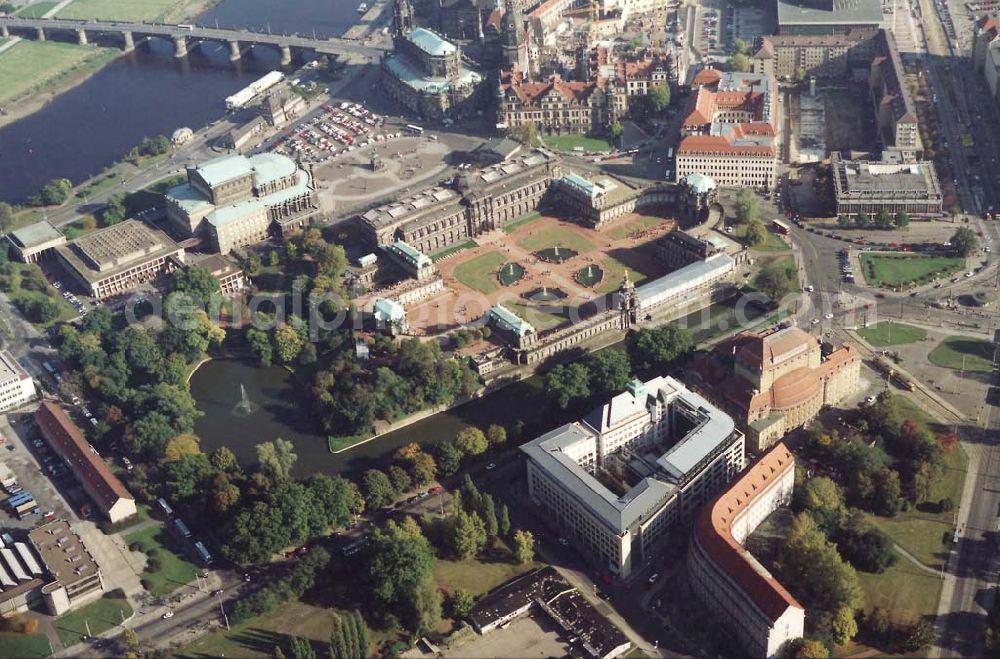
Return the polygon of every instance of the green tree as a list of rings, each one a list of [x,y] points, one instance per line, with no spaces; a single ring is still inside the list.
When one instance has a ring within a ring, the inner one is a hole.
[[[777,303],[791,291],[797,276],[794,266],[785,266],[775,260],[763,266],[754,281],[756,287],[773,301]]]
[[[751,55],[751,46],[747,41],[740,38],[735,38],[732,42],[730,51],[732,55],[741,54],[747,56]]]
[[[623,349],[612,348],[589,354],[587,361],[587,368],[590,374],[589,387],[592,395],[601,399],[606,398],[623,390],[630,379],[631,365],[627,354]]]
[[[534,147],[543,145],[541,139],[539,138],[536,125],[532,122],[526,122],[510,130],[510,137],[520,142],[525,145]]]
[[[933,625],[928,621],[922,619],[910,628],[904,642],[904,649],[908,652],[917,652],[926,648],[934,642],[935,635]]]
[[[670,86],[664,84],[653,87],[647,95],[648,105],[651,111],[657,114],[665,112],[669,107],[671,100]]]
[[[800,83],[805,80],[807,73],[806,69],[800,66],[795,68],[793,79],[796,83]]]
[[[437,463],[439,472],[441,476],[446,477],[450,476],[457,472],[460,468],[464,454],[456,445],[453,441],[439,443],[437,451],[438,456]]]
[[[412,630],[416,631],[425,627],[434,616],[436,604],[438,617],[440,613],[440,600],[431,583],[434,555],[431,547],[414,520],[407,518],[401,523],[390,520],[384,529],[376,529],[370,534],[368,547],[364,553],[365,567],[363,572],[374,604],[396,615]]]
[[[950,240],[951,246],[953,251],[960,256],[967,257],[974,253],[977,250],[979,241],[978,237],[974,231],[966,227],[960,227],[952,236]]]
[[[572,401],[589,397],[590,393],[590,371],[584,363],[574,362],[570,364],[559,364],[549,371],[545,378],[544,389],[549,397],[555,400],[561,409],[566,409]]]
[[[396,492],[389,477],[382,471],[375,469],[368,469],[362,476],[362,480],[361,489],[363,493],[366,506],[370,510],[375,510],[386,506],[392,503],[397,493]]]
[[[787,656],[791,659],[829,659],[830,654],[826,647],[819,641],[810,639],[800,638],[792,641],[789,645]]]
[[[33,198],[34,205],[47,206],[61,205],[66,202],[72,189],[72,184],[68,179],[62,178],[56,178],[49,181],[42,187],[37,198]]]
[[[514,543],[514,553],[517,559],[520,564],[526,564],[534,560],[534,538],[530,531],[524,530],[519,530],[514,533],[513,539]]]
[[[186,455],[196,455],[200,453],[200,439],[192,433],[180,433],[174,437],[167,443],[164,453],[164,459],[168,461],[175,461]]]
[[[624,132],[623,125],[618,121],[614,121],[608,128],[608,134],[611,139],[616,143],[620,140]]]
[[[221,292],[219,281],[208,268],[198,267],[190,267],[176,270],[171,276],[169,287],[171,292],[188,294],[193,299],[202,303],[206,303]]]
[[[893,219],[885,208],[881,208],[876,215],[875,224],[876,228],[885,230],[890,229],[893,225]]]
[[[387,473],[394,490],[398,493],[403,493],[409,490],[412,486],[412,482],[408,474],[404,469],[397,465],[392,465],[388,468]]]
[[[747,223],[745,236],[747,244],[752,247],[757,247],[763,245],[767,240],[768,231],[761,220],[755,218]]]
[[[905,211],[900,211],[896,213],[894,219],[894,223],[896,227],[900,229],[904,229],[908,227],[910,220],[909,216]]]
[[[480,511],[480,516],[483,521],[488,539],[497,538],[499,532],[499,522],[497,518],[495,503],[492,495],[487,493],[482,496]]]
[[[844,215],[840,215],[837,219],[837,223],[839,227],[844,229],[851,228],[854,224],[854,223],[850,216]]]
[[[750,71],[750,60],[746,55],[739,53],[730,57],[727,63],[727,71],[745,73]]]
[[[300,332],[290,325],[286,324],[276,329],[274,333],[274,347],[280,361],[284,363],[291,363],[296,360],[305,342],[304,338]]]
[[[467,560],[473,558],[484,548],[487,540],[487,533],[482,519],[476,514],[459,511],[452,520],[451,527],[451,547],[454,554],[459,560]]]
[[[833,480],[825,476],[820,476],[807,480],[803,489],[802,500],[804,508],[811,514],[819,527],[827,537],[831,537],[839,529],[845,514],[843,496],[839,487]]]
[[[308,639],[295,636],[291,636],[289,640],[290,659],[316,659],[316,654],[312,647],[311,643]]]
[[[294,451],[294,445],[290,441],[278,438],[273,441],[258,444],[256,448],[257,461],[262,471],[273,478],[282,480],[290,477],[292,467],[297,460],[297,456]]]
[[[455,439],[455,446],[465,455],[470,455],[475,456],[484,453],[488,447],[488,440],[481,430],[475,427],[467,427],[459,432]]]
[[[745,224],[759,218],[759,203],[755,194],[749,189],[743,188],[737,194],[735,205],[736,207],[736,216],[738,221]]]
[[[5,202],[0,202],[0,231],[5,233],[10,230],[13,225],[15,216],[14,207]]]
[[[273,349],[271,341],[266,331],[252,327],[247,330],[246,335],[251,352],[257,357],[260,366],[266,367],[271,365],[273,358]]]
[[[452,595],[450,599],[449,606],[452,618],[459,620],[466,618],[474,605],[474,599],[471,593],[462,589],[457,589]]]
[[[844,645],[850,641],[858,632],[858,627],[855,618],[854,609],[849,606],[841,606],[836,612],[833,617],[831,628],[833,640],[839,645]]]
[[[124,221],[128,217],[128,212],[125,203],[125,194],[122,192],[117,192],[110,195],[106,205],[100,212],[100,223],[102,227],[110,226]]]
[[[511,530],[511,524],[507,505],[505,504],[501,504],[498,525],[499,536],[508,537]]]
[[[437,466],[433,457],[427,453],[419,452],[410,462],[409,474],[415,485],[424,486],[434,481],[437,473]]]
[[[881,515],[891,517],[898,512],[902,504],[902,489],[899,474],[894,470],[885,467],[874,484],[874,490],[872,503],[874,512]]]
[[[507,440],[507,434],[506,430],[503,426],[496,424],[492,424],[487,428],[486,435],[490,447],[496,448],[504,444]]]
[[[214,468],[222,472],[226,472],[231,473],[239,470],[239,463],[234,453],[227,447],[223,446],[214,450],[210,455],[210,461]]]
[[[838,549],[843,557],[857,569],[872,573],[879,574],[896,563],[897,559],[892,540],[886,533],[870,522],[865,514],[860,510],[852,509],[835,538]]]
[[[628,352],[632,363],[642,372],[660,372],[671,366],[679,359],[690,352],[694,345],[691,332],[675,323],[671,323],[650,329],[641,329],[630,335],[628,343]]]
[[[866,212],[862,211],[857,213],[855,220],[855,223],[858,228],[863,229],[868,228],[871,224],[871,218]]]
[[[830,542],[808,513],[801,513],[796,516],[792,531],[783,548],[780,559],[778,572],[783,583],[794,584],[792,591],[804,604],[830,616],[835,616],[843,606],[852,612],[860,608],[863,601],[862,594],[855,570],[842,560],[834,544]]]

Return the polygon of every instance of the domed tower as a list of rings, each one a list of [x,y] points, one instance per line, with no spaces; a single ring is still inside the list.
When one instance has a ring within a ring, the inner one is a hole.
[[[511,0],[506,0],[504,13],[501,24],[501,47],[502,55],[501,59],[502,67],[507,70],[515,68],[526,74],[529,66],[528,57],[528,46],[526,42],[524,31],[524,20],[520,12]]]

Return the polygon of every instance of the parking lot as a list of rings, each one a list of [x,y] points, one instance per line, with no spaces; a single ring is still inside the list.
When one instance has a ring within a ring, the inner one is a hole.
[[[343,102],[338,105],[324,105],[319,115],[305,122],[298,124],[275,142],[273,151],[301,158],[306,162],[320,163],[332,160],[339,155],[352,152],[364,146],[384,141],[399,134],[384,135],[379,130],[385,123],[384,118],[355,103]]]
[[[0,451],[0,458],[13,474],[20,489],[19,494],[30,493],[37,505],[37,512],[21,519],[5,504],[3,508],[2,527],[28,529],[37,525],[40,518],[50,513],[56,518],[75,519],[74,506],[69,503],[65,495],[74,488],[79,492],[78,496],[85,497],[74,479],[68,473],[67,469],[44,444],[40,447],[35,445],[38,436],[28,413],[15,413],[0,417],[0,432],[4,437],[3,447]]]
[[[462,657],[470,659],[497,657],[554,657],[569,656],[570,646],[564,642],[558,627],[543,615],[526,615],[512,622],[504,628],[497,629],[484,636],[475,636],[472,640],[444,653],[444,657]]]

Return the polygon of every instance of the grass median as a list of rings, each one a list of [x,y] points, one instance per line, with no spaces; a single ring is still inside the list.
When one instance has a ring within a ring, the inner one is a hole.
[[[858,330],[858,334],[873,347],[883,347],[909,344],[924,340],[928,334],[924,329],[900,323],[890,322],[881,322],[875,325]]]

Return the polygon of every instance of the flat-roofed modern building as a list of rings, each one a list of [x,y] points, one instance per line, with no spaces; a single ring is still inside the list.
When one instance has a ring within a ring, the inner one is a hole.
[[[868,30],[854,30],[850,32],[826,35],[797,35],[791,34],[766,36],[761,39],[760,46],[751,58],[752,71],[784,79],[793,78],[800,69],[805,75],[820,78],[846,78],[850,72],[851,65],[866,59],[870,62],[872,50],[871,38],[874,32]]]
[[[831,171],[837,215],[853,217],[862,211],[873,217],[883,210],[892,215],[903,211],[912,217],[923,218],[940,216],[943,211],[943,196],[934,165],[931,161],[909,162],[896,162],[857,160],[844,160],[839,152],[832,152],[831,157]]]
[[[7,233],[8,242],[12,245],[16,258],[25,263],[34,263],[53,254],[55,248],[68,242],[66,237],[51,224],[47,221],[42,221]]]
[[[880,0],[777,0],[778,35],[820,35],[843,34],[853,30],[865,30],[873,32],[879,29],[883,22],[883,17]]]
[[[635,380],[622,392],[581,420],[553,430],[520,447],[527,457],[528,488],[531,499],[574,545],[588,554],[599,567],[625,578],[650,557],[652,548],[677,520],[688,518],[744,468],[744,438],[729,416],[672,377],[658,377],[645,382]]]
[[[731,281],[736,271],[736,261],[726,253],[717,252],[708,256],[702,260],[697,260],[671,273],[643,284],[635,288],[637,314],[648,315],[663,307],[676,307],[686,302],[707,296],[711,297],[717,289],[721,290]]]
[[[915,160],[922,147],[919,134],[918,115],[905,78],[906,74],[892,31],[882,29],[877,32],[872,40],[874,50],[869,73],[869,85],[883,151],[896,151],[904,158]]]
[[[93,446],[86,441],[78,427],[74,424],[56,402],[44,399],[33,417],[48,445],[65,461],[97,508],[99,513],[114,524],[136,514],[137,510],[134,498],[121,482],[112,472]]]
[[[68,244],[57,247],[56,252],[63,267],[76,283],[88,294],[97,299],[103,299],[125,292],[184,266],[185,250],[163,232],[153,228],[137,220],[131,219],[80,237]]]
[[[429,187],[409,196],[371,209],[357,217],[370,246],[388,245],[400,240],[427,255],[490,231],[500,229],[520,217],[535,210],[548,189],[551,178],[561,175],[561,158],[546,149],[536,148],[500,163],[460,174],[448,185]]]
[[[225,254],[233,249],[263,241],[271,234],[285,236],[302,228],[320,212],[311,175],[308,171],[299,168],[294,160],[279,154],[263,153],[252,156],[228,155],[187,168],[187,182],[167,190],[165,197],[167,218],[184,236],[206,237],[216,252]]]
[[[762,456],[710,505],[699,513],[692,536],[687,562],[694,593],[712,612],[723,627],[734,636],[750,657],[776,657],[792,641],[804,635],[805,608],[743,547],[747,537],[775,510],[790,503],[794,486],[794,458],[782,442]]]
[[[13,409],[33,399],[36,395],[36,390],[32,378],[8,351],[0,351],[0,412]]]
[[[29,540],[41,557],[46,568],[54,579],[41,587],[42,598],[51,615],[60,615],[71,609],[99,598],[104,593],[104,584],[100,567],[80,537],[73,531],[65,520],[56,520],[33,529],[29,534]]]

